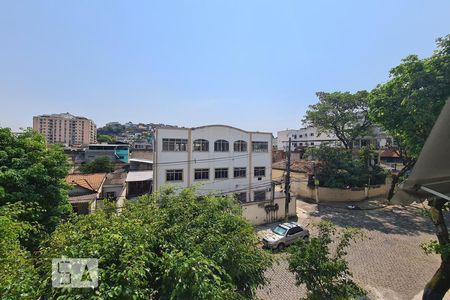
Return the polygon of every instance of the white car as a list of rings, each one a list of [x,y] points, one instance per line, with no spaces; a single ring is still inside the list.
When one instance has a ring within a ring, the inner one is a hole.
[[[309,230],[299,224],[295,222],[290,222],[286,223],[283,223],[271,229],[271,231],[267,233],[263,236],[262,242],[266,248],[280,250],[284,249],[288,245],[292,244],[301,239],[305,239],[309,238]]]

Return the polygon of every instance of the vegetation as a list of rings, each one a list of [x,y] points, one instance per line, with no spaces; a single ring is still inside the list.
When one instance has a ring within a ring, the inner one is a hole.
[[[49,239],[48,246],[42,249],[42,270],[46,287],[43,293],[47,298],[56,298],[60,296],[82,297],[88,298],[93,296],[106,299],[252,299],[257,286],[265,283],[264,271],[271,263],[269,256],[258,247],[256,235],[252,226],[242,217],[240,206],[232,197],[196,196],[193,190],[187,189],[178,194],[168,190],[139,199],[136,203],[132,203],[120,214],[116,214],[111,208],[96,212],[90,215],[73,217],[70,221],[60,225]],[[51,273],[48,267],[52,258],[64,256],[71,257],[93,257],[99,259],[99,287],[95,290],[71,289],[52,289],[50,284]]]
[[[307,156],[311,156],[319,161],[316,170],[316,177],[319,181],[319,186],[338,188],[342,188],[363,187],[369,184],[373,185],[385,183],[386,174],[382,168],[374,164],[376,154],[372,149],[365,147],[361,148],[358,153],[358,157],[354,157],[351,150],[330,147],[322,145],[318,148],[309,148],[306,153]]]
[[[378,86],[370,94],[369,100],[371,118],[385,129],[392,135],[399,146],[397,150],[400,157],[403,161],[404,167],[397,176],[393,176],[392,185],[388,196],[390,200],[394,194],[395,187],[399,180],[407,171],[412,169],[429,134],[446,101],[450,96],[450,35],[437,40],[437,48],[431,57],[420,59],[415,55],[411,55],[405,58],[400,65],[391,70],[389,81]],[[448,254],[450,242],[448,229],[443,218],[443,212],[448,206],[443,199],[431,199],[429,202],[432,220],[436,228],[438,243],[433,242],[424,247],[428,252],[433,251],[441,255],[441,266],[427,285],[424,294],[424,299],[440,299],[450,288],[450,258]]]
[[[123,125],[117,122],[111,122],[109,123],[108,123],[103,127],[97,129],[97,132],[99,136],[102,135],[108,135],[115,136],[120,135],[124,132],[126,128],[125,125]]]
[[[80,172],[85,174],[98,173],[110,172],[114,170],[114,164],[110,158],[106,156],[101,156],[90,162],[83,163],[80,167]]]
[[[13,205],[7,205],[0,207],[0,268],[3,272],[0,272],[0,295],[2,295],[2,299],[34,299],[38,298],[38,280],[37,272],[31,259],[31,254],[21,246],[21,240],[27,239],[33,228],[29,223],[18,221],[20,215],[27,212],[24,206],[20,202]]]
[[[114,143],[116,141],[114,137],[109,135],[103,134],[99,134],[97,137],[97,142],[102,143]]]
[[[64,180],[69,168],[67,158],[60,146],[47,146],[44,137],[31,130],[18,134],[13,134],[9,128],[0,128],[0,207],[10,203],[22,202],[27,207],[32,205],[38,208],[32,212],[25,213],[18,215],[20,221],[37,224],[46,233],[52,232],[61,219],[68,216],[71,211],[67,193],[69,187]],[[39,236],[38,232],[33,232],[27,244],[28,247],[37,247]]]
[[[362,233],[356,229],[352,228],[347,228],[339,232],[331,222],[326,221],[322,221],[316,225],[318,229],[318,235],[307,240],[301,240],[289,249],[290,254],[289,261],[289,270],[295,274],[298,285],[305,284],[308,292],[306,298],[312,300],[333,299],[355,299],[367,293],[353,281],[345,257],[347,253],[346,249],[352,241],[362,237]],[[335,250],[332,252],[330,248],[331,244],[336,242]]]
[[[418,156],[445,102],[450,95],[450,35],[437,40],[437,49],[430,58],[419,59],[417,55],[411,55],[402,60],[402,63],[390,71],[390,80],[383,84],[378,85],[369,95],[370,116],[372,120],[386,130],[393,136],[399,147],[395,150],[403,161],[404,167],[397,176],[393,176],[392,186],[388,198],[392,199],[394,188],[400,177],[413,167]]]
[[[320,92],[316,93],[320,101],[314,105],[310,105],[303,122],[318,128],[320,132],[330,132],[335,134],[342,143],[346,149],[352,149],[355,139],[368,135],[372,124],[368,116],[368,104],[367,99],[368,93],[365,91],[360,91],[354,94],[347,92],[336,92],[330,93]]]

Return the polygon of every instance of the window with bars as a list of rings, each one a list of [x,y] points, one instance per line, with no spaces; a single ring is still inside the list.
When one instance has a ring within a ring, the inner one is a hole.
[[[252,151],[255,152],[268,152],[268,142],[267,142],[256,141],[252,142]]]
[[[209,178],[209,169],[207,168],[201,168],[199,169],[195,169],[194,172],[194,179],[197,180],[208,180]]]
[[[257,177],[265,177],[265,172],[266,168],[264,167],[254,167],[254,176]]]
[[[228,177],[228,168],[216,168],[215,171],[215,179],[227,179]]]
[[[247,142],[246,142],[242,140],[238,140],[234,142],[234,152],[247,152]]]
[[[162,150],[165,151],[177,151],[175,152],[182,151],[187,151],[187,139],[176,139],[168,138],[162,140],[163,144],[163,146]]]
[[[266,194],[265,190],[261,190],[259,191],[254,191],[254,201],[262,201],[266,200]]]
[[[210,151],[209,150],[209,141],[207,140],[202,139],[198,139],[193,141],[193,151],[206,152]]]
[[[234,178],[245,178],[246,176],[246,168],[244,167],[237,167],[235,168],[234,169]]]
[[[183,179],[183,169],[168,169],[170,170],[166,170],[166,181],[182,181]]]
[[[235,199],[240,202],[243,203],[245,203],[247,200],[247,193],[245,192],[241,192],[239,193],[235,193]]]
[[[229,150],[229,142],[225,140],[216,140],[214,144],[214,151],[217,152],[228,152]]]

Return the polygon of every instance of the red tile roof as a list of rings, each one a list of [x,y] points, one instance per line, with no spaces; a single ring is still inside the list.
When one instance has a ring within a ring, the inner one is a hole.
[[[380,154],[380,157],[387,157],[398,158],[399,156],[396,151],[386,150],[384,151]]]
[[[96,192],[99,190],[107,174],[108,173],[96,173],[92,174],[75,174],[69,175],[65,178],[67,183],[77,185],[88,190],[90,190]]]

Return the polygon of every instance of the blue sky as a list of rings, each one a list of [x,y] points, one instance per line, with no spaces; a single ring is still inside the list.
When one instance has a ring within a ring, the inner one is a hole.
[[[272,131],[298,127],[308,105],[317,101],[315,91],[354,91],[372,88],[388,79],[388,71],[410,53],[428,57],[435,48],[435,39],[450,33],[450,0],[405,1],[261,1],[110,1],[0,1],[0,125],[16,129],[32,125],[32,116],[37,114],[67,112],[91,118],[100,126],[110,121],[159,122],[184,126],[196,126],[208,124],[228,124],[249,130]]]

